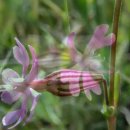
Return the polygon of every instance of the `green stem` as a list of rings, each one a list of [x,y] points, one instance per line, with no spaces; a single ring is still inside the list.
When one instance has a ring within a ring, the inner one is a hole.
[[[114,99],[114,93],[115,87],[114,89],[115,70],[116,54],[117,39],[118,33],[118,27],[120,12],[122,0],[115,0],[114,16],[113,17],[113,32],[115,35],[115,41],[111,47],[111,56],[110,71],[111,69],[110,78],[110,82],[109,97],[109,104],[110,106],[114,106],[115,108],[114,104],[115,106]],[[116,116],[115,114],[111,116],[108,118],[108,130],[116,130]]]
[[[64,22],[65,25],[67,36],[69,32],[70,34],[70,24],[69,17],[69,13],[68,0],[64,0],[65,10],[65,15],[64,20],[65,24]]]
[[[116,120],[115,116],[111,116],[107,121],[108,126],[108,130],[116,130]]]
[[[111,69],[110,76],[110,86],[109,97],[110,105],[114,105],[114,82],[115,72],[115,68],[116,54],[117,39],[118,33],[118,27],[119,19],[121,4],[122,0],[116,0],[115,5],[114,15],[113,20],[113,32],[115,35],[115,41],[111,47],[111,58],[110,71]]]
[[[114,82],[115,80],[114,86],[115,90],[114,91],[114,103],[115,109],[118,105],[118,104],[120,93],[120,73],[117,71],[115,74],[115,78]]]
[[[108,107],[109,104],[109,100],[108,95],[107,84],[105,79],[103,79],[103,84],[104,92],[104,96],[105,102]]]

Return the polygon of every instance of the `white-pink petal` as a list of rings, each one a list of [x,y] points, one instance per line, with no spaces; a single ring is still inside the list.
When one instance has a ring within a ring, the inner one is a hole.
[[[8,69],[3,70],[2,75],[2,79],[5,84],[12,84],[13,82],[13,80],[11,79],[15,78],[19,78],[20,77],[18,73],[17,72],[13,70],[8,68]]]

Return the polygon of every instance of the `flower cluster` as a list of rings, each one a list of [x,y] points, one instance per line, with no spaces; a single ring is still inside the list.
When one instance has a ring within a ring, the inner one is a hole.
[[[101,93],[100,83],[104,82],[104,78],[102,74],[92,71],[80,71],[72,69],[64,69],[57,71],[54,72],[41,79],[37,79],[38,69],[38,60],[33,47],[29,45],[29,49],[31,53],[32,57],[32,65],[30,71],[29,70],[29,66],[30,62],[27,50],[25,48],[19,41],[16,37],[15,39],[17,44],[18,45],[13,48],[13,53],[15,58],[18,62],[18,63],[22,65],[22,73],[21,78],[18,73],[11,69],[7,69],[3,70],[2,75],[3,82],[5,83],[4,85],[0,85],[1,90],[0,91],[2,91],[1,98],[2,101],[8,104],[11,104],[15,102],[20,99],[21,99],[21,104],[20,108],[14,111],[8,113],[2,118],[3,125],[9,128],[13,128],[18,125],[18,124],[24,120],[26,124],[26,122],[30,121],[37,103],[39,95],[38,91],[47,91],[53,94],[60,96],[77,96],[83,91],[90,100],[92,99],[91,95],[91,91],[98,95],[102,94]],[[78,64],[82,67],[88,67],[92,66],[92,69],[96,68],[98,64],[96,64],[98,60],[93,58],[93,55],[96,50],[105,46],[111,46],[115,39],[113,32],[107,36],[105,36],[106,33],[108,29],[108,25],[101,25],[96,28],[96,29],[83,55],[80,54],[77,50],[74,44],[74,33],[71,33],[67,38],[67,45],[69,49],[71,59],[72,59],[75,64],[79,63]],[[27,115],[28,109],[27,110],[28,102],[32,101],[32,105],[30,109],[30,113],[28,117]]]

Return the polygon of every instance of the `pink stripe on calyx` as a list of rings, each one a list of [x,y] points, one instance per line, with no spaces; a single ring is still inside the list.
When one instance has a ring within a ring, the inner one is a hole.
[[[78,89],[77,90],[77,94],[75,95],[78,95],[80,91],[80,86],[79,82],[80,80],[80,76],[78,76],[74,78],[73,77],[71,78],[72,77],[66,78],[60,78],[61,82],[65,83],[66,81],[68,83],[69,89],[71,94],[74,94],[73,91],[70,91],[74,88]],[[73,82],[78,82],[75,84],[73,84]],[[63,73],[61,73],[61,76],[63,76]],[[69,73],[69,75],[70,75],[70,74]]]

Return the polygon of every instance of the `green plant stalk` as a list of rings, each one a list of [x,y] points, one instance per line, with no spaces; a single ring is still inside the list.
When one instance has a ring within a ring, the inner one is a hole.
[[[103,80],[103,85],[104,93],[104,97],[105,105],[108,106],[109,105],[108,92],[106,80]]]
[[[116,71],[115,76],[114,89],[115,89],[114,92],[114,106],[117,107],[118,105],[119,98],[120,92],[120,74],[121,73],[117,72]]]
[[[114,102],[115,102],[114,97],[115,91],[114,93],[115,88],[114,84],[115,85],[114,81],[115,83],[114,79],[115,81],[115,71],[116,55],[116,51],[117,41],[118,31],[118,27],[120,12],[122,0],[115,0],[114,14],[113,19],[113,32],[115,35],[115,41],[111,47],[111,56],[110,71],[110,82],[109,97],[109,106],[112,106],[117,107]],[[115,114],[111,116],[108,118],[108,130],[116,130],[116,116]]]
[[[64,22],[67,35],[71,32],[70,29],[70,24],[69,17],[69,13],[68,0],[64,0],[65,9],[64,16]]]

